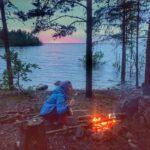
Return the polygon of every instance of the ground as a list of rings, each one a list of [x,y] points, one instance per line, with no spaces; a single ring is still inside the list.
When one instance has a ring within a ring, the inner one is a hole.
[[[85,135],[84,137],[80,138],[76,138],[74,134],[60,134],[50,135],[48,138],[48,146],[49,150],[54,150],[52,149],[58,150],[62,149],[67,150],[76,150],[80,149],[89,150],[100,150],[98,149],[105,150],[130,150],[134,149],[145,150],[150,150],[150,129],[146,127],[142,127],[136,122],[132,120],[128,119],[121,122],[121,123],[124,128],[125,132],[121,132],[110,139],[105,141],[106,140],[94,140],[90,137]],[[30,117],[37,115],[41,106],[43,102],[49,94],[51,92],[40,92],[32,94],[32,97],[27,96],[29,95],[13,94],[9,93],[0,91],[0,114],[1,112],[0,119],[0,150],[15,150],[15,143],[20,140],[20,121],[24,120]],[[75,90],[74,97],[76,101],[76,105],[73,108],[73,110],[88,110],[87,114],[102,113],[111,113],[117,110],[118,105],[124,96],[130,97],[129,91],[131,93],[135,90],[130,90],[125,92],[121,90],[108,90],[94,91],[94,98],[90,100],[89,99],[85,99],[84,95],[85,95],[84,91],[79,91]],[[134,139],[134,145],[130,144],[130,140],[127,136],[127,133],[130,133]],[[81,115],[82,113],[76,112],[75,116]],[[136,95],[139,91],[136,91]],[[7,117],[9,113],[9,118]],[[86,112],[81,112],[84,113]]]

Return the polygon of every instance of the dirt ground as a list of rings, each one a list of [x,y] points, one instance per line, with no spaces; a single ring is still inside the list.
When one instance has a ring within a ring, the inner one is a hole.
[[[135,123],[132,119],[130,120],[124,120],[121,124],[125,127],[126,132],[120,133],[114,136],[109,140],[103,141],[105,140],[94,140],[90,137],[85,135],[84,137],[80,138],[76,138],[74,134],[55,134],[48,137],[48,146],[49,150],[81,150],[113,150],[150,150],[150,128],[145,127],[141,127],[136,121]],[[20,94],[14,96],[10,94],[3,94],[0,91],[0,150],[15,150],[15,143],[20,140],[20,128],[19,121],[26,119],[33,116],[38,113],[41,106],[43,102],[49,94],[51,92],[44,92],[36,93],[32,98],[28,96],[22,95],[18,95]],[[125,92],[120,90],[104,90],[100,91],[94,91],[94,96],[92,100],[85,99],[85,95],[84,91],[75,91],[74,97],[76,101],[76,105],[73,108],[73,110],[88,110],[85,114],[104,113],[111,113],[115,111],[122,98],[125,96],[130,96],[129,92]],[[127,136],[127,131],[131,135],[134,140],[134,144],[130,144],[129,138]],[[7,121],[6,117],[9,113],[10,118]],[[14,115],[19,116],[20,118],[16,119],[15,118]],[[76,113],[75,116],[81,115],[81,113]],[[20,116],[21,112],[22,113],[21,117]],[[13,118],[14,116],[14,119],[10,119]]]

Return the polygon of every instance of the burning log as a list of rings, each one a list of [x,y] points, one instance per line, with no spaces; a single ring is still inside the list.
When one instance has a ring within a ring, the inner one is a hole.
[[[80,127],[81,127],[87,130],[90,129],[92,129],[93,132],[101,132],[108,131],[110,129],[120,121],[120,118],[125,118],[124,114],[115,114],[115,116],[107,115],[109,116],[99,115],[95,116],[91,115],[87,115],[81,116],[78,117],[77,122],[79,124],[72,126],[68,126],[65,128],[63,128],[55,130],[47,131],[46,134],[49,135],[51,134],[64,132],[69,130],[78,129]]]

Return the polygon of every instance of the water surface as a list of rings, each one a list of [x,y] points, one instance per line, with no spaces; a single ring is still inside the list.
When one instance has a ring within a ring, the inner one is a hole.
[[[81,62],[78,60],[81,58],[85,55],[85,44],[45,44],[41,46],[24,47],[20,48],[21,47],[14,47],[10,48],[15,50],[19,52],[19,56],[23,62],[29,62],[38,64],[41,69],[37,69],[33,71],[33,72],[29,74],[29,78],[33,80],[30,82],[22,82],[25,88],[26,87],[40,84],[40,83],[49,85],[49,89],[53,89],[54,87],[54,82],[60,80],[68,80],[72,81],[73,84],[76,89],[84,89],[85,87],[85,69]],[[109,44],[99,44],[95,47],[95,51],[99,51],[99,50],[103,51],[104,55],[103,61],[107,63],[103,65],[98,67],[93,70],[93,88],[96,89],[104,89],[110,87],[115,86],[119,83],[120,79],[120,73],[116,72],[116,71],[112,65],[115,62],[116,58],[116,54],[117,50],[119,53],[120,49],[120,48],[114,50],[113,46]],[[0,69],[0,73],[1,75],[5,67],[5,63],[4,61],[0,59],[1,68]],[[0,48],[0,54],[2,55],[4,52],[3,48]],[[141,82],[143,82],[143,75],[140,79]],[[130,79],[131,83],[134,79]]]

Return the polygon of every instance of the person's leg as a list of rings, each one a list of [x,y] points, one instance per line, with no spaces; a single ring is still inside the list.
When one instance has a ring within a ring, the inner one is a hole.
[[[68,111],[64,113],[59,115],[59,122],[62,126],[66,124],[67,124],[67,117],[70,116],[70,112]]]
[[[50,123],[52,123],[58,120],[58,116],[56,112],[56,109],[53,110],[53,111],[48,114],[44,116],[43,115],[44,120],[45,120]]]

